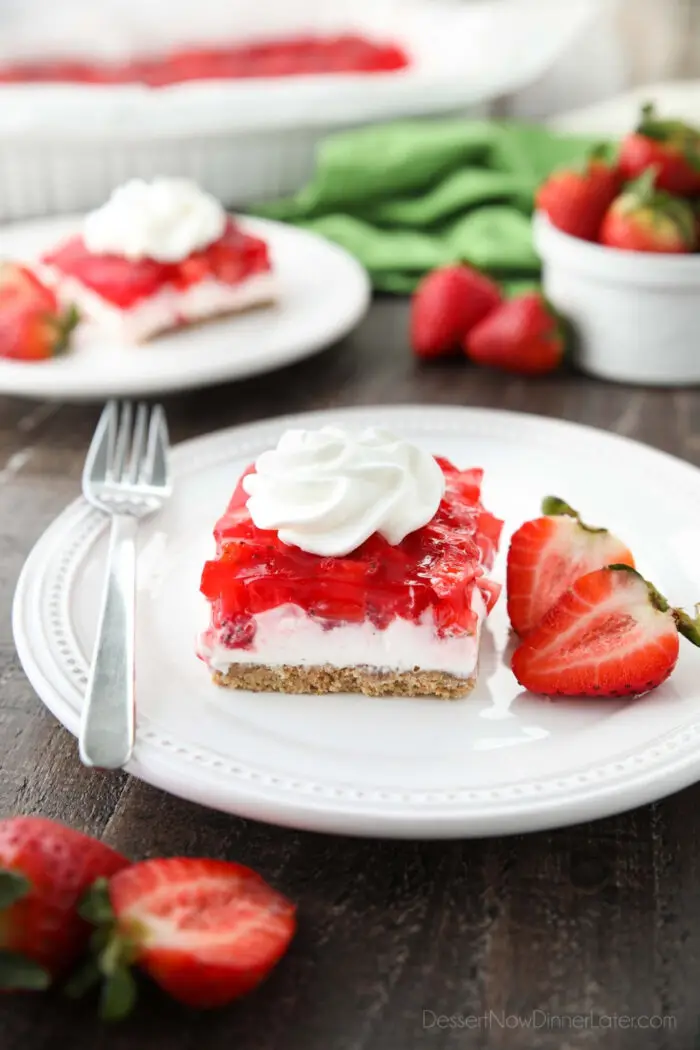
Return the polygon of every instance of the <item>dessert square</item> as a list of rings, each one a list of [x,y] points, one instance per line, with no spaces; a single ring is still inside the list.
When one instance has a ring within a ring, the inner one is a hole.
[[[126,340],[140,342],[172,329],[271,303],[276,297],[276,283],[267,246],[261,239],[244,232],[215,199],[186,180],[162,179],[149,184],[136,180],[121,187],[104,207],[87,216],[83,231],[44,255],[41,274],[55,286],[61,298],[75,304],[83,316],[100,323]]]
[[[356,438],[330,427],[317,432],[292,431],[242,475],[228,507],[215,528],[216,556],[204,565],[200,589],[211,604],[211,623],[199,640],[198,655],[207,663],[218,685],[249,690],[303,693],[361,692],[370,695],[461,697],[475,685],[482,626],[501,589],[489,576],[503,524],[481,504],[481,469],[460,470],[444,458],[434,458],[383,430],[371,429]]]

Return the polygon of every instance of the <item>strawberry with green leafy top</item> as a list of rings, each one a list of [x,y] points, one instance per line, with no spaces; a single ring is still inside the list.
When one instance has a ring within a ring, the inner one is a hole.
[[[600,242],[609,247],[630,251],[678,254],[692,252],[697,245],[696,225],[695,216],[689,203],[657,189],[654,184],[655,172],[652,168],[633,183],[613,202],[603,221],[600,234]]]
[[[221,1006],[253,990],[263,980],[285,952],[295,931],[295,907],[253,871],[236,863],[192,858],[167,858],[140,862],[95,887],[82,904],[81,913],[97,926],[93,939],[94,958],[77,974],[68,991],[78,995],[93,984],[102,983],[101,1016],[114,1019],[124,1016],[132,1007],[137,990],[129,967],[137,965],[174,998],[188,1005],[203,1008]]]
[[[61,353],[67,348],[71,335],[79,320],[76,308],[62,309],[54,292],[43,284],[27,267],[12,262],[1,262],[0,267],[0,357],[26,361],[37,361],[47,359]]]
[[[653,105],[645,105],[642,111],[642,118],[636,130],[623,141],[618,162],[619,173],[625,181],[635,180],[650,169],[654,169],[654,179],[658,189],[682,196],[692,196],[700,193],[700,130],[678,120],[665,120],[657,118]]]
[[[38,817],[14,817],[0,821],[0,989],[44,989],[55,978],[67,972],[87,945],[91,927],[78,915],[77,904],[85,892],[99,877],[109,877],[129,864],[128,860],[106,845],[79,832],[47,819]]]
[[[671,608],[665,598],[629,565],[612,565],[581,576],[545,615],[540,624],[526,636],[513,654],[512,669],[519,683],[530,691],[548,696],[629,697],[639,696],[659,686],[670,676],[679,659],[679,633],[700,647],[700,617],[693,619],[681,610]]]
[[[570,168],[554,172],[540,187],[536,196],[537,207],[545,213],[554,226],[572,236],[591,241],[597,240],[603,217],[620,189],[621,181],[616,170],[595,152],[578,168]]]
[[[569,587],[582,575],[612,563],[622,563],[634,566],[634,558],[624,543],[609,531],[584,524],[578,513],[562,500],[549,496],[542,502],[542,516],[526,522],[512,535],[507,558],[507,608],[512,627],[521,636],[536,627],[546,613]]]

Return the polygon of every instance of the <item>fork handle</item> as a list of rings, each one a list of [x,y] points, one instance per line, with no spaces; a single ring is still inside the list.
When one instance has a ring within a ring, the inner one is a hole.
[[[106,579],[91,669],[83,707],[80,734],[80,758],[85,765],[109,769],[121,768],[131,756],[134,739],[134,669],[136,536],[139,519],[129,515],[115,515],[112,520]]]

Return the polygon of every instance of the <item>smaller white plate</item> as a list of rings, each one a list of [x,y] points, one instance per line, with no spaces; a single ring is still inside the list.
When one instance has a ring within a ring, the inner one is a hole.
[[[119,396],[149,396],[182,389],[189,389],[266,372],[309,356],[341,338],[363,318],[370,301],[369,279],[360,264],[342,249],[313,234],[280,223],[245,218],[241,226],[267,241],[281,288],[278,303],[165,335],[144,346],[118,341],[94,324],[80,324],[71,352],[40,364],[0,360],[0,393],[48,399],[73,400],[102,399]],[[0,257],[31,261],[80,227],[79,216],[18,224],[0,231]]]

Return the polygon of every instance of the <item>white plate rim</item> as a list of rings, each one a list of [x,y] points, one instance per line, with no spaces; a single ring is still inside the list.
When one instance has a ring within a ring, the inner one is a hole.
[[[150,729],[140,732],[133,759],[126,768],[133,775],[174,795],[240,815],[287,826],[326,832],[401,838],[459,838],[533,831],[611,815],[659,799],[700,779],[700,718],[662,735],[654,745],[617,756],[615,761],[591,766],[574,775],[481,790],[404,792],[324,789],[322,785],[286,784],[283,778],[253,769],[242,770],[240,762],[224,770],[236,781],[228,786],[225,799],[213,786],[223,764],[217,759],[215,777],[206,757],[181,740],[164,741]],[[693,465],[640,442],[585,425],[531,414],[492,409],[396,405],[328,410],[284,416],[219,431],[183,442],[172,450],[175,475],[193,458],[212,449],[246,433],[254,444],[290,425],[316,425],[340,417],[361,422],[378,416],[420,428],[421,421],[434,412],[440,418],[424,424],[430,431],[464,425],[465,413],[473,425],[530,428],[530,436],[540,430],[550,439],[590,441],[648,458],[649,467],[699,488],[700,472]],[[25,563],[15,593],[12,618],[15,643],[24,670],[43,702],[74,735],[77,731],[77,714],[65,697],[47,677],[32,653],[32,642],[24,622],[37,596],[36,579],[44,561],[82,523],[95,534],[107,526],[80,498],[55,519],[35,545]],[[67,688],[79,697],[81,689],[69,680]]]
[[[235,215],[242,228],[262,237],[274,248],[275,238],[297,239],[302,251],[305,243],[344,270],[343,307],[318,326],[312,335],[291,332],[267,348],[264,356],[233,357],[225,364],[199,357],[194,371],[168,369],[165,347],[162,371],[152,375],[131,375],[115,379],[95,368],[92,360],[73,382],[51,368],[51,362],[32,363],[5,361],[0,358],[0,394],[76,402],[98,400],[118,396],[151,396],[205,387],[224,381],[235,381],[270,372],[304,360],[337,342],[354,329],[366,314],[371,301],[371,285],[368,273],[357,259],[340,246],[311,231],[273,220],[241,215]],[[12,237],[41,228],[79,226],[81,215],[66,215],[19,221],[5,228]],[[232,318],[215,320],[211,324],[235,328],[236,319]],[[261,324],[265,322],[266,307],[255,312]],[[284,309],[284,286],[280,291],[280,305],[269,309]],[[194,327],[186,334],[196,341],[199,329]],[[193,361],[197,355],[193,346]]]

